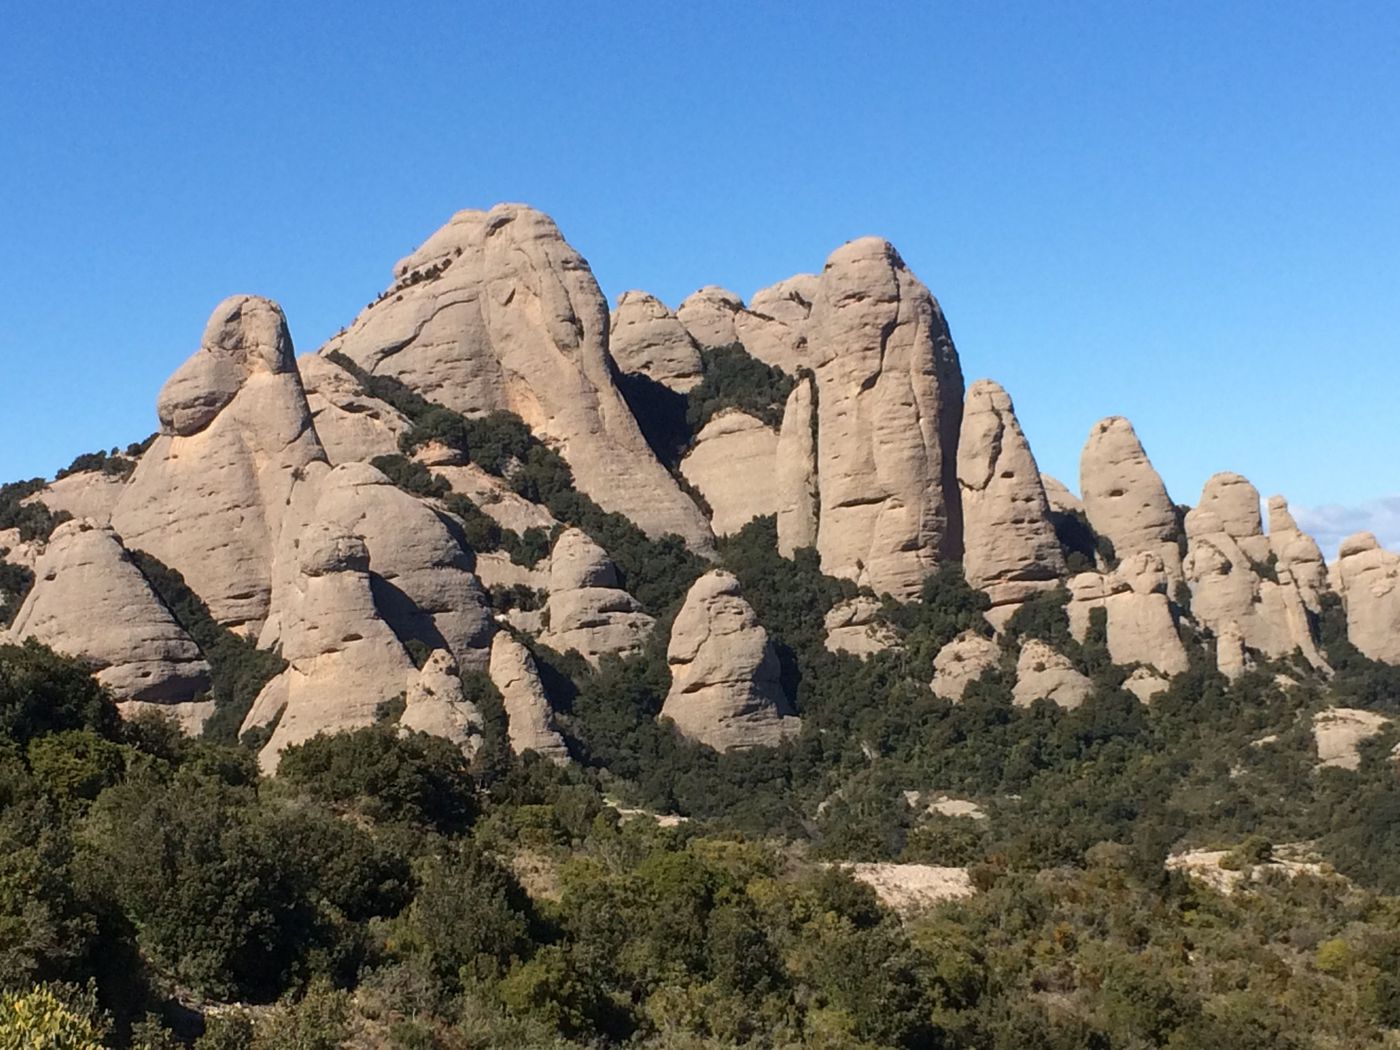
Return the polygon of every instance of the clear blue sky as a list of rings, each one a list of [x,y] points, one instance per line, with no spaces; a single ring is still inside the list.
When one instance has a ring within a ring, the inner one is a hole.
[[[154,399],[163,380],[195,347],[208,311],[224,295],[249,290],[281,301],[300,349],[312,350],[388,283],[392,264],[458,209],[517,199],[547,210],[588,259],[608,297],[639,286],[674,304],[700,284],[721,283],[745,296],[791,273],[816,269],[841,241],[871,232],[889,237],[944,304],[969,379],[991,375],[1010,389],[1043,468],[1076,486],[1078,451],[1092,421],[1112,413],[1132,418],[1177,501],[1194,502],[1207,475],[1231,468],[1305,506],[1377,507],[1400,491],[1396,394],[1400,387],[1400,6],[1393,3],[908,3],[415,3],[410,5],[10,3],[0,50],[0,479],[51,473],[81,451],[139,439],[154,428]]]

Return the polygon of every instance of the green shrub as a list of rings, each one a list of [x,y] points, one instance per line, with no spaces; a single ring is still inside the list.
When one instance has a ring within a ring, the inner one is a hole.
[[[701,353],[704,364],[704,378],[687,395],[686,422],[692,435],[697,434],[713,416],[726,409],[737,409],[754,416],[774,428],[781,426],[783,411],[796,380],[776,368],[768,365],[748,354],[740,344],[724,347],[704,348]]]

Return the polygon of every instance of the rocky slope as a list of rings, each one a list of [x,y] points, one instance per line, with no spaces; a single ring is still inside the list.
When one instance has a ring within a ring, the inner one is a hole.
[[[1400,665],[1400,559],[1365,533],[1347,540],[1331,566],[1276,496],[1264,521],[1258,491],[1237,473],[1213,476],[1192,509],[1173,503],[1130,422],[1114,416],[1093,425],[1082,455],[1079,497],[1040,471],[1007,391],[988,379],[968,387],[938,302],[885,240],[864,237],[835,250],[820,273],[795,276],[744,300],[718,287],[700,289],[673,312],[651,295],[627,291],[611,313],[586,263],[547,217],[519,205],[460,213],[395,267],[393,284],[320,351],[297,360],[282,310],[266,299],[236,295],[215,308],[196,353],[175,372],[156,400],[160,431],[134,464],[76,472],[23,499],[27,513],[53,518],[46,530],[0,530],[6,578],[25,581],[6,639],[34,639],[85,660],[119,703],[168,705],[193,731],[212,712],[211,673],[222,658],[138,566],[148,557],[178,573],[215,625],[280,655],[287,666],[264,684],[242,725],[264,733],[263,762],[319,732],[369,723],[402,698],[401,726],[445,736],[475,755],[494,704],[500,704],[513,749],[570,760],[568,704],[538,660],[579,658],[594,670],[663,650],[671,683],[659,715],[685,737],[720,751],[777,745],[801,731],[800,698],[785,687],[779,647],[735,574],[706,568],[721,547],[770,517],[782,557],[815,560],[841,594],[810,614],[829,651],[849,660],[922,660],[909,674],[955,704],[985,675],[1010,686],[1016,704],[1080,705],[1096,689],[1090,652],[1120,667],[1122,688],[1148,703],[1207,646],[1227,677],[1274,664],[1326,680],[1323,629],[1332,623],[1364,657]],[[988,602],[984,619],[929,652],[906,647],[901,620],[933,572],[955,561]],[[772,392],[730,389],[719,372],[726,354],[783,378]],[[655,418],[679,406],[670,448],[656,439]],[[494,696],[463,692],[472,671],[489,674]],[[1065,619],[1063,632],[1025,627],[1048,610]]]

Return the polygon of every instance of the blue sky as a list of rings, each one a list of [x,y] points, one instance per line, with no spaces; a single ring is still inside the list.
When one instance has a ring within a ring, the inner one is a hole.
[[[250,291],[280,300],[301,350],[312,350],[388,283],[392,264],[458,209],[517,199],[547,210],[591,263],[608,297],[639,286],[674,304],[701,284],[722,283],[743,295],[821,262],[842,241],[871,232],[889,237],[944,304],[969,380],[990,375],[1010,389],[1042,467],[1076,487],[1078,452],[1092,422],[1111,413],[1131,417],[1176,500],[1193,503],[1211,472],[1230,468],[1312,510],[1311,523],[1338,533],[1358,522],[1400,542],[1400,434],[1394,411],[1400,372],[1400,6],[1392,3],[910,3],[416,3],[405,8],[292,3],[8,5],[0,50],[0,479],[51,473],[82,451],[137,440],[154,428],[154,398],[165,377],[193,351],[210,308],[227,293]]]

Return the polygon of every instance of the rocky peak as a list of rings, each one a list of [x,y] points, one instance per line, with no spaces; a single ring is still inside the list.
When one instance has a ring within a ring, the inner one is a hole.
[[[1109,417],[1094,425],[1081,455],[1081,492],[1085,512],[1094,531],[1110,540],[1119,559],[1141,551],[1151,551],[1159,555],[1171,580],[1181,580],[1181,554],[1177,543],[1178,527],[1175,508],[1130,422],[1122,417]]]
[[[609,349],[613,359],[623,372],[641,374],[678,392],[686,392],[700,382],[703,374],[703,364],[696,344],[680,320],[660,300],[645,292],[629,291],[622,294],[612,315]]]
[[[964,536],[964,569],[969,584],[985,591],[993,604],[988,616],[994,623],[1004,622],[1021,602],[1037,593],[1057,587],[1065,568],[1037,465],[1017,419],[1010,396],[994,381],[980,379],[968,389],[957,453],[958,479],[962,504]]]

